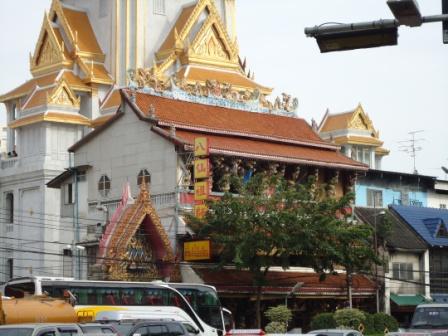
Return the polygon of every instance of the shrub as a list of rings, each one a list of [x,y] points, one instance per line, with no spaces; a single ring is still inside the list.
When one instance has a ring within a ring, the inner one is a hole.
[[[366,317],[364,313],[358,309],[354,309],[346,308],[345,309],[341,309],[336,311],[334,315],[334,318],[338,327],[347,327],[358,330],[358,328],[361,323],[365,324]]]
[[[366,317],[364,324],[364,330],[363,334],[374,334],[376,333],[374,325],[374,318],[373,314],[365,313],[364,313]]]
[[[387,314],[383,313],[377,313],[373,315],[374,323],[374,328],[377,333],[383,333],[386,327],[390,332],[394,331],[398,331],[398,324],[397,320],[393,317]]]
[[[279,322],[285,324],[292,319],[292,314],[290,310],[284,305],[278,305],[280,306],[272,307],[268,308],[264,313],[264,314],[269,321],[274,322]]]
[[[336,323],[334,319],[334,314],[332,313],[321,313],[316,315],[312,318],[311,325],[310,323],[311,330],[326,329],[331,329],[336,328]]]
[[[279,333],[283,334],[287,332],[287,330],[286,323],[273,321],[273,322],[268,323],[265,328],[265,332],[269,334],[274,333]]]

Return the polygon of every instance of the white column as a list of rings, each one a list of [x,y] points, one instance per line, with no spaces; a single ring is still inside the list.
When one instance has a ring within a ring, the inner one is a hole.
[[[428,298],[432,297],[431,296],[430,291],[430,285],[429,287],[430,281],[430,274],[429,269],[430,271],[429,260],[429,250],[426,250],[424,253],[423,258],[424,262],[423,260],[424,282],[425,286],[424,291],[424,295]]]
[[[370,159],[371,165],[370,163],[370,168],[375,169],[377,169],[375,159],[375,149],[373,146],[370,151]]]
[[[385,273],[384,284],[385,289],[384,298],[384,311],[385,313],[390,315],[391,311],[390,302],[390,282],[391,274],[390,270],[392,269],[392,264],[389,260],[388,270],[390,271],[387,273]]]

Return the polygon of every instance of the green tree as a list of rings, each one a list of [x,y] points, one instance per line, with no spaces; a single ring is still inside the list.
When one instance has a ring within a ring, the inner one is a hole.
[[[349,194],[340,198],[326,197],[325,186],[317,187],[315,179],[311,177],[308,182],[300,185],[287,182],[281,177],[259,173],[252,177],[248,183],[241,185],[238,195],[227,193],[219,200],[209,202],[209,210],[203,219],[189,217],[189,224],[196,232],[198,236],[209,237],[220,252],[218,268],[231,264],[238,269],[245,269],[251,273],[254,285],[257,289],[256,312],[256,324],[260,328],[260,303],[262,286],[266,284],[266,277],[271,267],[280,265],[285,269],[289,267],[292,260],[296,264],[312,267],[318,272],[332,271],[335,265],[342,260],[345,254],[340,252],[341,244],[336,243],[343,238],[346,243],[348,238],[341,237],[342,233],[349,231],[351,239],[357,238],[355,232],[348,229],[343,215],[336,216],[341,210],[349,205],[354,195]]]

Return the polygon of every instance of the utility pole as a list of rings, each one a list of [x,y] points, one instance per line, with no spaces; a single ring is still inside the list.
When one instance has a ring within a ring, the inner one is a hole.
[[[411,139],[398,142],[403,144],[399,146],[399,150],[408,154],[413,160],[413,174],[418,174],[418,172],[416,168],[416,160],[417,152],[421,151],[422,147],[418,146],[418,143],[426,139],[420,138],[416,139],[415,134],[423,132],[423,130],[420,130],[416,131],[412,131],[407,133],[411,135]]]

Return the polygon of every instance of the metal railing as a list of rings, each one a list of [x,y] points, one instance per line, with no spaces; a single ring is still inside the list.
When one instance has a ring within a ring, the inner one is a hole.
[[[1,169],[7,169],[15,167],[16,164],[18,160],[17,158],[10,158],[12,159],[1,160]]]

